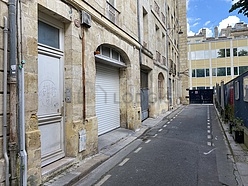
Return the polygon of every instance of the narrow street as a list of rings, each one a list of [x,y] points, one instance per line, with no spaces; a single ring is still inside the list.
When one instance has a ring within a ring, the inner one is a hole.
[[[234,186],[238,184],[234,175],[234,169],[230,153],[221,130],[215,110],[214,105],[188,105],[178,112],[174,112],[156,126],[145,133],[141,138],[142,142],[134,151],[129,154],[111,170],[103,175],[101,180],[96,183],[97,186],[133,186],[137,185],[148,186],[152,185],[157,186],[163,185],[170,186],[214,186],[227,185]],[[84,185],[84,178],[74,185]]]

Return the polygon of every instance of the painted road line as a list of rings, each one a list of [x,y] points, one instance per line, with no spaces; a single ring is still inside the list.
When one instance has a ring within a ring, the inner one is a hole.
[[[168,126],[166,125],[163,126],[164,128]]]
[[[100,186],[105,182],[111,177],[111,175],[107,175],[101,179],[97,184],[94,185],[96,186]]]
[[[140,147],[134,151],[134,153],[138,153],[142,148],[143,147]]]
[[[125,158],[119,165],[119,166],[123,166],[125,163],[129,161],[129,158]]]
[[[146,144],[150,142],[151,140],[150,139],[145,142]]]
[[[204,152],[204,155],[208,155],[209,154],[215,150],[215,148],[213,149],[208,152]]]
[[[159,129],[158,131],[160,132],[164,129]]]

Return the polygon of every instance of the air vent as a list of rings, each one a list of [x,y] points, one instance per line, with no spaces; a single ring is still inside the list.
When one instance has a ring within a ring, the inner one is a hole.
[[[82,20],[81,24],[89,28],[91,27],[91,17],[87,12],[83,11],[82,12]]]

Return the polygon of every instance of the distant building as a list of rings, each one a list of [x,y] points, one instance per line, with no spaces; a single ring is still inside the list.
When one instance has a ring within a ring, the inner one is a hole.
[[[136,130],[141,127],[142,121],[150,117],[155,118],[166,111],[177,107],[182,97],[181,87],[188,85],[187,76],[180,73],[187,65],[187,43],[186,0],[170,1],[153,0],[141,1],[93,0],[89,1],[75,0],[38,0],[26,1],[0,0],[0,59],[1,63],[0,68],[0,103],[3,107],[0,111],[0,118],[4,123],[0,129],[0,161],[0,185],[42,185],[75,164],[79,163],[86,158],[98,153],[99,136],[118,128]],[[17,147],[20,141],[20,149]]]
[[[188,57],[189,77],[189,81],[188,83],[189,89],[208,89],[213,88],[216,84],[222,81],[227,82],[248,70],[248,29],[247,24],[241,23],[236,23],[234,27],[229,26],[218,33],[218,29],[216,26],[214,32],[214,37],[206,37],[206,30],[204,29],[197,35],[188,37]]]

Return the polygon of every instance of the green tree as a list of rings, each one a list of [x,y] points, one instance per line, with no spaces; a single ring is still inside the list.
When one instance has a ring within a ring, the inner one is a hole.
[[[238,9],[238,13],[241,13],[248,17],[248,1],[246,0],[240,0],[238,1],[232,5],[229,11],[229,13],[234,11]],[[235,0],[231,0],[233,1]]]

